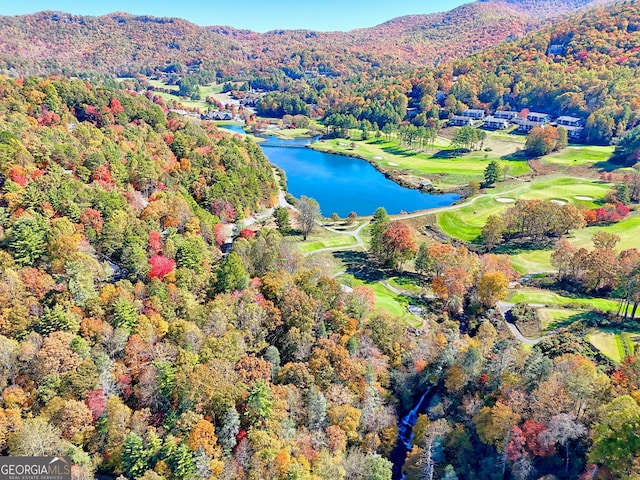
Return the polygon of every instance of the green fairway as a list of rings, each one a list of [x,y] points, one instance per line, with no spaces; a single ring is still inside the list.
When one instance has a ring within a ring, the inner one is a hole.
[[[192,100],[188,98],[178,96],[177,93],[180,87],[177,85],[166,85],[162,80],[148,80],[149,84],[155,88],[167,89],[175,93],[169,93],[158,91],[154,91],[154,93],[162,97],[166,102],[176,101],[181,103],[184,107],[193,108],[205,109],[210,106],[204,101],[208,96],[222,91],[222,84],[215,84],[207,86],[200,86],[200,90],[201,100]]]
[[[267,135],[283,139],[289,139],[302,138],[309,137],[309,129],[303,128],[297,128],[295,129],[284,129],[272,131],[268,131]]]
[[[549,200],[556,199],[575,205],[579,208],[592,208],[596,204],[591,200],[577,200],[576,196],[582,196],[597,199],[602,198],[610,188],[610,185],[599,181],[568,177],[557,177],[530,183],[523,183],[516,187],[504,192],[504,196],[491,192],[492,196],[480,198],[472,204],[437,214],[437,222],[443,232],[452,237],[467,241],[475,240],[479,236],[488,216],[501,213],[514,204],[510,203],[502,203],[497,200],[503,198],[519,199],[517,198]]]
[[[356,240],[353,236],[346,234],[334,233],[324,229],[317,228],[316,230],[309,235],[306,241],[300,240],[296,244],[298,248],[303,254],[326,248],[330,248],[345,247],[357,244]]]
[[[570,146],[558,152],[555,152],[542,158],[546,162],[566,166],[572,166],[587,165],[602,162],[606,162],[612,155],[614,148],[613,146],[574,145]]]
[[[529,168],[524,160],[505,160],[501,159],[502,152],[513,154],[521,145],[503,136],[492,143],[491,136],[484,143],[494,145],[489,152],[483,151],[471,152],[463,156],[449,158],[447,153],[453,150],[448,139],[439,137],[435,143],[435,149],[428,152],[420,152],[402,147],[395,141],[376,140],[358,141],[343,139],[336,139],[314,143],[312,148],[322,151],[346,154],[363,158],[386,169],[405,170],[416,175],[426,176],[437,186],[446,187],[462,185],[474,181],[482,181],[484,170],[491,160],[497,160],[502,166],[506,166],[509,175],[518,176],[529,172]],[[500,148],[503,144],[509,144],[506,148]]]
[[[551,263],[552,250],[531,250],[527,251],[523,251],[510,255],[513,268],[521,275],[534,273],[545,272],[555,270]]]
[[[616,363],[620,363],[625,357],[625,350],[619,333],[607,330],[596,330],[587,335],[586,339],[605,356]]]
[[[514,303],[538,304],[552,306],[588,309],[589,310],[595,309],[603,311],[617,311],[618,307],[618,301],[600,298],[582,297],[573,298],[563,296],[551,291],[547,290],[532,288],[524,288],[513,291],[509,296],[508,301]]]
[[[572,244],[577,247],[584,247],[589,249],[593,248],[592,236],[599,231],[605,231],[620,236],[621,240],[616,246],[616,250],[620,251],[625,249],[636,248],[640,245],[640,214],[636,213],[634,215],[612,225],[588,227],[577,231],[574,231],[569,239]]]
[[[498,202],[492,197],[485,197],[478,200],[471,205],[439,213],[437,217],[438,226],[448,235],[466,241],[474,241],[481,233],[481,231],[490,215],[498,214],[505,210],[505,204]]]
[[[373,291],[376,301],[376,308],[384,310],[400,318],[409,325],[417,327],[421,326],[423,322],[422,318],[412,314],[408,310],[411,300],[409,297],[396,294],[377,281],[373,282],[368,282],[357,278],[350,274],[345,274],[336,278],[341,283],[354,287],[360,285],[366,286]]]

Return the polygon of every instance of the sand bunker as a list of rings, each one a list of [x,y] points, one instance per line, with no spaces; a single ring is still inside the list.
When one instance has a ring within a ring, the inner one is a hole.
[[[496,198],[496,201],[500,203],[514,203],[515,201],[515,199],[506,197],[499,197],[501,198]]]
[[[391,166],[398,166],[398,164],[394,162],[388,162],[388,165]]]
[[[382,160],[383,158],[382,156],[378,155],[377,155],[373,157],[376,160]]]
[[[587,201],[593,201],[594,199],[593,197],[587,196],[575,196],[574,198],[578,200]]]
[[[553,199],[549,202],[559,205],[566,205],[567,203],[566,201],[558,199]]]

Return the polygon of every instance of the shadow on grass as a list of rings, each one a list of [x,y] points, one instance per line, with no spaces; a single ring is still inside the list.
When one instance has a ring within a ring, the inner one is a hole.
[[[528,241],[514,242],[514,241],[506,243],[494,248],[490,253],[501,254],[516,255],[524,252],[536,250],[544,250],[552,248],[555,243],[553,240],[543,240],[541,241]]]
[[[576,322],[584,322],[585,325],[597,325],[604,318],[596,312],[589,311],[585,311],[571,316],[565,319],[551,322],[547,325],[546,329],[551,330],[568,327]]]
[[[397,279],[404,278],[408,285],[418,283],[421,277],[417,274],[409,272],[402,272],[379,264],[372,261],[368,254],[364,252],[346,250],[333,252],[333,256],[345,265],[345,272],[352,275],[358,279],[369,282],[375,282],[393,277]]]
[[[416,156],[418,152],[416,152],[408,151],[402,148],[395,146],[389,146],[387,147],[383,147],[382,150],[386,153],[392,154],[397,156],[410,157]]]
[[[522,150],[511,154],[500,156],[501,160],[512,161],[521,161],[530,159],[532,158],[528,156],[524,150]]]
[[[442,149],[433,154],[432,157],[434,159],[450,159],[460,157],[471,152],[467,149],[454,149],[450,150]]]
[[[617,170],[617,169],[626,168],[626,166],[624,165],[616,164],[609,161],[601,161],[593,164],[593,168],[600,169],[604,171],[609,172]]]

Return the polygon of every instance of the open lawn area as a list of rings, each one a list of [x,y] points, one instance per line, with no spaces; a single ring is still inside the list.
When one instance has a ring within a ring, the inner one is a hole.
[[[634,215],[612,225],[589,227],[573,232],[569,239],[572,245],[592,249],[593,245],[592,239],[593,235],[599,231],[605,231],[620,236],[621,240],[616,246],[616,250],[620,251],[625,249],[636,248],[640,247],[640,213],[636,212]]]
[[[184,106],[190,108],[196,108],[205,109],[209,106],[205,101],[206,97],[215,94],[222,92],[222,84],[215,84],[207,86],[200,86],[201,100],[192,100],[169,93],[161,92],[154,92],[162,97],[166,102],[174,101],[178,101]],[[179,89],[179,85],[166,85],[162,80],[148,80],[150,85],[156,88],[168,89],[177,93]]]
[[[633,355],[640,340],[640,331],[622,331],[618,329],[596,329],[587,335],[587,340],[605,356],[618,364],[627,356]]]
[[[315,143],[312,148],[323,151],[342,153],[363,158],[385,169],[406,170],[410,173],[428,178],[438,187],[444,188],[467,184],[471,181],[481,181],[487,164],[492,160],[496,160],[502,165],[507,166],[509,175],[517,176],[529,173],[529,168],[524,160],[502,160],[501,156],[513,154],[523,145],[519,142],[504,136],[494,139],[490,133],[484,145],[492,151],[478,151],[450,158],[453,150],[448,139],[437,137],[434,150],[422,152],[407,149],[394,140],[374,139],[363,141],[354,141],[346,139],[334,139]]]
[[[566,166],[573,166],[588,165],[607,162],[613,153],[614,147],[610,146],[578,145],[571,145],[561,151],[552,153],[542,158],[543,162]]]
[[[538,317],[540,321],[542,330],[547,332],[558,328],[565,327],[574,322],[599,317],[595,312],[586,311],[577,309],[557,308],[549,308],[543,307],[536,310]]]
[[[289,139],[302,138],[309,137],[310,132],[309,129],[303,128],[297,128],[293,129],[286,129],[270,130],[266,132],[266,135],[271,136],[278,138],[285,139]]]
[[[374,293],[376,301],[376,308],[384,310],[394,315],[399,317],[410,326],[419,327],[423,322],[422,318],[412,314],[408,310],[411,300],[410,298],[405,296],[396,294],[377,281],[369,282],[359,279],[350,274],[345,274],[336,278],[339,282],[352,287],[360,285],[364,285],[370,288]]]
[[[510,254],[512,267],[520,274],[523,275],[551,271],[556,269],[551,264],[551,250],[523,250],[516,253]]]
[[[596,200],[602,198],[611,187],[607,184],[599,181],[568,177],[557,177],[535,182],[528,182],[522,183],[510,190],[495,194],[490,190],[486,191],[491,195],[481,198],[471,204],[437,214],[437,222],[442,231],[452,237],[467,241],[473,241],[480,235],[488,217],[494,214],[498,214],[510,207],[513,203],[503,203],[506,198],[514,201],[520,198],[528,199],[559,200],[576,205],[579,208],[592,208],[596,206],[593,200],[579,200],[574,197],[588,197]]]
[[[357,244],[356,240],[353,236],[346,234],[334,233],[324,229],[316,228],[308,237],[306,241],[302,241],[302,237],[297,237],[295,244],[304,255],[314,251],[326,248],[345,247]]]
[[[562,307],[566,306],[572,309],[579,309],[609,311],[617,312],[618,306],[618,301],[600,298],[582,297],[567,297],[548,290],[533,288],[521,288],[511,292],[507,300],[512,303],[519,303],[536,304],[555,307]]]

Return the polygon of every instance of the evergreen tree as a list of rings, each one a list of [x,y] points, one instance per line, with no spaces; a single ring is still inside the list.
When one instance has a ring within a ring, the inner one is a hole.
[[[251,423],[255,425],[263,422],[267,419],[271,417],[274,403],[273,395],[269,386],[264,380],[257,380],[249,390],[247,402],[247,408],[245,415]]]
[[[122,463],[123,473],[129,478],[139,478],[148,468],[148,463],[149,457],[148,453],[144,447],[143,440],[136,432],[130,432],[125,439],[122,449]]]
[[[218,271],[218,281],[215,289],[219,292],[231,292],[246,288],[249,282],[249,276],[247,273],[240,257],[236,252],[231,252],[227,257]]]
[[[375,257],[380,259],[384,257],[384,234],[391,222],[387,213],[383,207],[379,207],[374,213],[372,221],[371,231],[370,248],[371,254]]]
[[[493,159],[487,166],[484,171],[484,176],[486,186],[491,186],[499,180],[500,168],[498,162]]]
[[[12,227],[8,239],[8,246],[13,252],[13,257],[18,264],[32,266],[46,253],[46,242],[49,229],[49,225],[46,219],[41,215],[37,214],[33,216],[25,215],[19,218]]]
[[[428,253],[428,249],[427,244],[423,242],[420,245],[417,252],[414,263],[416,271],[420,274],[426,273],[429,269],[431,260]]]
[[[235,407],[231,406],[224,414],[221,421],[221,426],[218,432],[218,442],[222,447],[225,455],[229,455],[236,445],[237,441],[236,437],[240,430],[240,417]]]
[[[188,479],[195,471],[195,466],[192,453],[186,444],[182,443],[174,448],[170,456],[168,457],[167,462],[172,470],[174,479]]]
[[[276,224],[279,230],[284,234],[288,233],[291,229],[289,215],[289,211],[285,207],[279,206],[274,209],[273,214]]]

